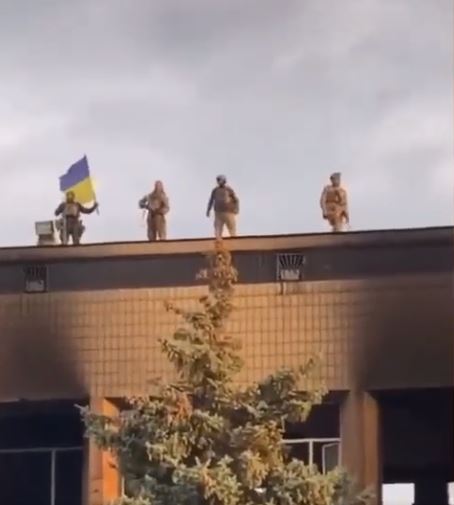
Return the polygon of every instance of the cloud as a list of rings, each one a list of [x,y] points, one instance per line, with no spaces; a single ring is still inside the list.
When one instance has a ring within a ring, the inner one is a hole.
[[[135,0],[133,4],[119,0],[36,2],[32,0],[6,0],[0,4],[0,181],[7,190],[2,200],[2,245],[33,243],[33,220],[48,218],[59,201],[58,178],[72,162],[86,152],[98,183],[101,215],[86,217],[88,241],[135,240],[145,237],[136,203],[158,177],[166,183],[172,205],[169,228],[171,238],[211,235],[212,225],[203,215],[216,173],[225,173],[242,199],[239,232],[252,234],[320,231],[325,229],[318,207],[319,194],[330,172],[341,169],[350,194],[353,227],[359,229],[453,224],[452,40],[453,10],[450,0],[342,0],[231,1],[191,0]]]

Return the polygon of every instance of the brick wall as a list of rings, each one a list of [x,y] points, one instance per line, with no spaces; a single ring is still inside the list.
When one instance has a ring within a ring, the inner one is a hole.
[[[308,282],[282,286],[277,283],[238,286],[236,292],[237,309],[231,321],[231,332],[243,339],[246,366],[239,380],[256,380],[280,366],[297,366],[313,353],[323,350],[325,359],[322,375],[331,389],[349,389],[355,381],[369,388],[453,385],[452,342],[451,276],[447,274],[390,277],[373,280]],[[168,370],[159,350],[158,338],[170,335],[177,325],[174,316],[165,312],[163,305],[167,299],[187,308],[193,307],[196,298],[206,290],[202,287],[190,287],[50,293],[33,295],[0,295],[0,332],[2,339],[0,359],[0,395],[1,399],[132,395],[146,392],[151,378],[167,374]]]

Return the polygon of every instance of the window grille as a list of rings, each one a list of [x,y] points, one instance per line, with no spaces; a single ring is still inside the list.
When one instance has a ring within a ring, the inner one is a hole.
[[[303,277],[303,273],[305,262],[305,256],[300,253],[281,253],[277,255],[277,280],[281,282],[296,282],[301,281]]]
[[[29,265],[24,268],[24,289],[26,293],[39,293],[46,292],[48,288],[48,275],[47,266],[43,265]]]

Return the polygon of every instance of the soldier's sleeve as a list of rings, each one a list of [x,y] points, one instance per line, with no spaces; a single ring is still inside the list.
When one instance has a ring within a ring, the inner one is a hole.
[[[343,212],[347,220],[349,219],[348,200],[347,191],[344,189],[343,188],[341,192],[342,198],[342,204]]]
[[[240,204],[239,199],[237,195],[234,190],[230,187],[229,186],[229,191],[230,197],[232,200],[234,204],[235,208],[235,213],[239,213],[239,206]]]
[[[94,212],[96,208],[96,206],[95,204],[91,207],[88,208],[83,206],[83,205],[79,203],[78,205],[80,213],[85,214],[90,214]]]
[[[207,212],[210,212],[213,206],[215,197],[215,193],[216,189],[213,189],[210,196],[207,208]]]
[[[64,203],[62,203],[56,208],[55,212],[55,216],[59,216],[63,212],[64,208]]]
[[[322,192],[320,199],[320,206],[324,215],[326,212],[326,203],[327,187],[325,186]]]
[[[167,214],[168,213],[170,209],[170,205],[169,200],[167,196],[168,195],[164,195],[163,197],[162,204],[162,210],[163,214]]]
[[[342,189],[341,193],[342,197],[342,205],[347,206],[347,193],[345,189]]]
[[[239,199],[234,190],[232,189],[234,188],[229,187],[229,189],[230,195],[233,201],[237,204],[239,204]]]

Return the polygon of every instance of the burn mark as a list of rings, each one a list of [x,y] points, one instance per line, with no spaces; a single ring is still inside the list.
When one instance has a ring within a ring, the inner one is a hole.
[[[65,324],[56,325],[49,316],[48,309],[45,303],[26,306],[26,302],[22,301],[22,313],[12,321],[0,321],[0,325],[2,336],[2,356],[0,370],[0,397],[5,400],[12,399],[80,398],[88,396],[87,388],[78,365],[78,354],[73,346],[71,337],[65,330]]]

